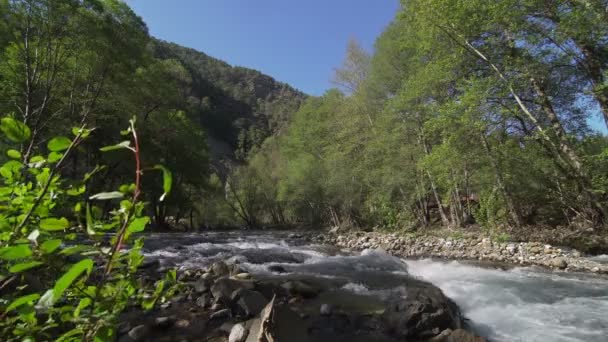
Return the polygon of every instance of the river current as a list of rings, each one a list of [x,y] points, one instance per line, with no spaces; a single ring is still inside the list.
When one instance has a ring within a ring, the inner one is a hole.
[[[300,274],[344,281],[343,291],[359,294],[362,302],[367,298],[389,298],[393,296],[407,296],[407,288],[403,285],[408,277],[415,277],[432,283],[443,290],[445,294],[457,303],[477,333],[494,341],[529,341],[550,342],[608,341],[608,277],[577,273],[551,272],[536,268],[518,267],[505,270],[466,262],[429,260],[405,260],[391,256],[379,250],[369,250],[354,252],[325,245],[313,244],[296,233],[278,232],[222,232],[198,234],[153,234],[146,239],[146,257],[159,260],[164,267],[200,268],[219,260],[238,263],[250,273],[260,276],[272,274]],[[359,303],[349,303],[355,307]]]

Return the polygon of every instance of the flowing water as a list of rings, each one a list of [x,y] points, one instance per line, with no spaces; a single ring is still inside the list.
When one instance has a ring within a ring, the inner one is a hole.
[[[297,235],[279,232],[249,233],[228,233],[190,234],[173,235],[155,234],[148,238],[146,243],[147,257],[160,259],[161,265],[189,268],[203,267],[219,260],[237,262],[248,271],[258,276],[275,275],[280,271],[283,276],[296,274],[323,278],[340,282],[341,290],[358,294],[361,302],[407,295],[406,281],[412,276],[428,281],[439,287],[458,304],[476,331],[494,341],[554,341],[558,342],[577,341],[608,341],[608,277],[547,271],[531,268],[517,268],[503,270],[462,262],[447,262],[428,260],[404,260],[390,256],[381,251],[365,250],[359,254],[329,246],[312,244]],[[356,310],[357,303],[351,303]]]

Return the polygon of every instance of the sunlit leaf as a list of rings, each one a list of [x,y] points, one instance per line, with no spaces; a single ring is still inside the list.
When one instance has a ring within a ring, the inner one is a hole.
[[[130,145],[131,142],[127,140],[115,145],[108,146],[100,148],[100,151],[105,152],[122,149],[129,149],[131,148]]]
[[[163,191],[164,191],[160,198],[160,201],[163,201],[166,196],[168,195],[171,190],[172,186],[172,175],[170,171],[167,168],[162,165],[155,165],[154,169],[161,170],[163,174]]]
[[[21,158],[21,153],[18,151],[13,149],[9,149],[7,152],[7,156],[10,158],[20,160]]]
[[[47,144],[48,151],[49,150],[55,152],[63,151],[67,149],[70,145],[72,143],[70,139],[66,137],[62,136],[58,136],[60,137],[55,137],[50,140]]]
[[[37,261],[30,261],[32,262],[28,262],[16,264],[11,267],[10,266],[9,272],[14,273],[19,273],[32,268],[39,266],[43,264],[43,262]]]
[[[90,259],[84,259],[74,265],[64,274],[58,279],[53,289],[47,291],[40,299],[38,303],[40,305],[47,308],[52,306],[62,297],[64,293],[73,283],[76,279],[84,273],[89,275],[94,265],[93,261]]]
[[[51,231],[63,230],[69,227],[69,223],[67,219],[65,218],[47,218],[40,221],[40,228],[44,230]]]
[[[31,135],[31,132],[29,127],[23,123],[14,119],[9,117],[1,118],[0,125],[0,129],[6,136],[10,140],[14,142],[20,143],[25,141],[29,139]]]
[[[60,161],[63,156],[63,154],[58,152],[52,152],[48,155],[47,160],[50,163],[54,163]]]
[[[7,312],[15,309],[25,304],[30,304],[39,299],[40,295],[36,293],[33,294],[31,294],[20,297],[14,300],[6,309]]]
[[[63,240],[57,239],[53,239],[51,240],[47,240],[43,242],[40,246],[40,248],[45,254],[49,254],[55,251],[61,245],[62,241]]]
[[[7,260],[13,260],[25,258],[31,256],[32,252],[28,244],[18,244],[20,245],[8,246],[0,249],[0,259]]]

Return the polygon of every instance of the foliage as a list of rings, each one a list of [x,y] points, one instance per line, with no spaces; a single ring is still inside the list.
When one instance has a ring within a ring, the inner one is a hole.
[[[608,140],[590,127],[589,120],[599,112],[608,124],[608,104],[604,79],[608,68],[607,21],[601,2],[580,2],[511,0],[498,2],[447,0],[403,0],[401,9],[377,41],[373,55],[369,56],[354,43],[348,45],[344,66],[336,70],[336,81],[346,89],[347,95],[333,89],[320,97],[307,99],[290,121],[287,129],[272,139],[279,144],[265,144],[248,159],[248,168],[257,175],[259,184],[278,184],[275,188],[264,187],[275,199],[256,209],[256,221],[270,223],[280,216],[290,221],[332,225],[381,226],[419,229],[439,224],[452,227],[476,223],[491,231],[529,225],[557,226],[574,224],[583,231],[590,226],[605,227],[608,219],[606,169]],[[259,156],[272,155],[277,162],[263,165],[255,162]],[[271,209],[280,208],[282,215],[269,215]],[[233,177],[251,172],[240,169]]]
[[[121,185],[118,191],[87,195],[88,182],[100,168],[92,171],[80,181],[64,179],[60,173],[63,164],[86,140],[92,131],[84,126],[75,129],[73,138],[56,137],[47,142],[48,154],[32,156],[28,163],[23,163],[17,154],[0,168],[3,183],[0,189],[0,202],[2,206],[0,229],[0,258],[3,262],[0,272],[0,283],[2,287],[0,335],[3,340],[47,340],[53,338],[64,341],[105,341],[114,338],[120,312],[137,302],[145,309],[149,309],[163,296],[165,287],[175,282],[175,273],[169,273],[166,280],[161,280],[150,290],[135,274],[144,259],[140,252],[144,242],[141,237],[135,238],[134,234],[141,233],[149,222],[149,218],[143,215],[144,203],[140,201],[142,166],[140,160],[139,142],[133,120],[125,133],[132,139],[102,150],[111,151],[119,149],[131,151],[135,159],[134,183]],[[26,142],[31,136],[21,122],[6,116],[2,121],[2,130],[14,144]],[[104,220],[94,214],[108,201],[117,206]],[[165,195],[171,190],[171,174],[166,168],[159,166],[163,174]],[[70,219],[64,217],[68,203],[71,208]],[[121,249],[126,245],[130,246],[128,250]]]

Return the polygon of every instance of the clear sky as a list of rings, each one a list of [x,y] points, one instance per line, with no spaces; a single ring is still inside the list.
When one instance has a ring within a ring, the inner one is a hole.
[[[127,0],[127,2],[146,22],[152,35],[158,38],[196,49],[232,64],[256,69],[312,95],[319,95],[333,86],[331,82],[334,69],[342,64],[348,39],[354,38],[366,49],[371,50],[375,40],[393,18],[399,6],[399,0]]]

